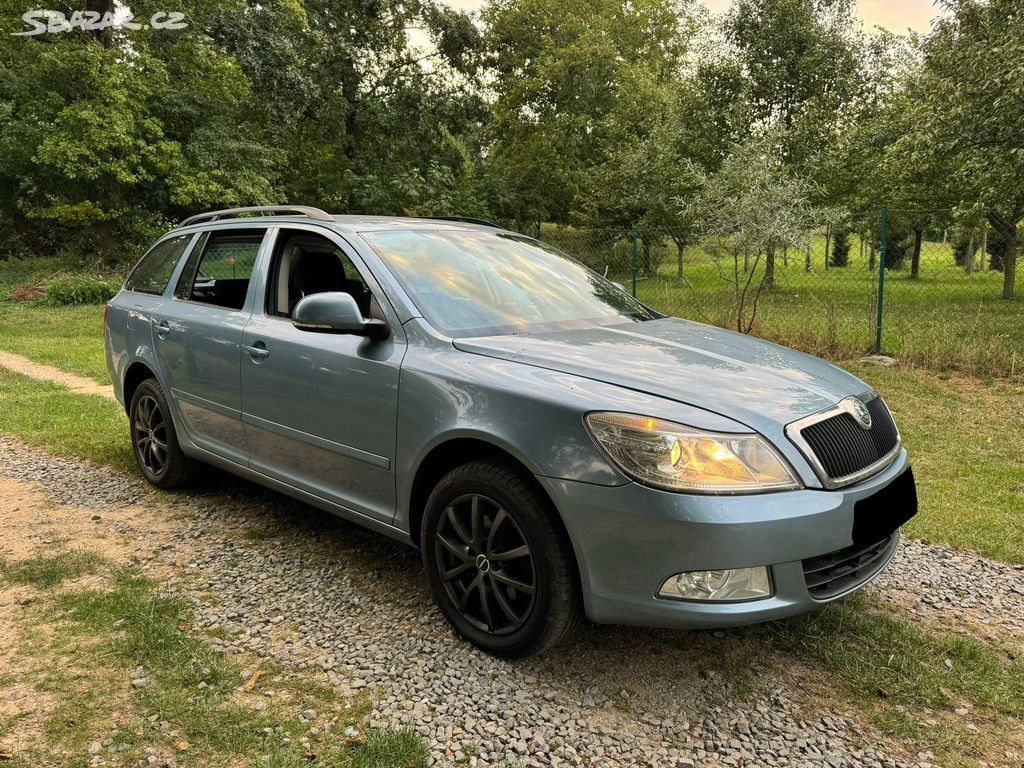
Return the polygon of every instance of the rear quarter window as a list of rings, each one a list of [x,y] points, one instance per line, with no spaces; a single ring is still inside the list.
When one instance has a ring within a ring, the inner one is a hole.
[[[129,276],[125,284],[125,289],[129,291],[157,295],[163,294],[178,262],[185,251],[193,235],[189,234],[169,238],[160,242],[145,255]]]

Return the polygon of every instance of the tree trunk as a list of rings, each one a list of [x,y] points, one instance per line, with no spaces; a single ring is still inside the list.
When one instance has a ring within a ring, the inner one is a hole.
[[[769,245],[766,254],[766,258],[765,273],[763,285],[766,288],[771,288],[774,286],[775,278],[775,249],[773,245]]]
[[[1002,264],[1004,278],[1002,296],[1004,300],[1013,299],[1015,294],[1015,283],[1017,252],[1017,228],[1024,210],[1024,209],[1013,218],[1004,218],[994,213],[989,213],[988,220],[994,229],[1003,237],[1005,244],[1005,249],[1003,253]]]
[[[981,247],[980,266],[979,268],[982,273],[986,270],[987,250],[987,232],[988,226],[986,222],[982,231]]]
[[[115,10],[115,4],[114,0],[87,0],[86,5],[87,12],[97,13],[101,18],[109,13],[112,17]],[[95,39],[100,42],[104,48],[110,48],[113,44],[112,28],[108,27],[103,29],[98,29],[93,32]]]
[[[923,233],[922,229],[914,229],[914,244],[913,249],[910,275],[911,279],[917,279],[919,276],[920,261]]]
[[[965,274],[969,276],[972,274],[974,265],[974,235],[972,233],[969,239],[964,259],[964,264]]]
[[[876,245],[872,242],[869,248],[869,271],[874,272],[876,268]]]
[[[829,266],[829,259],[831,236],[831,227],[829,224],[826,228],[825,238],[824,261],[824,269],[827,270]]]
[[[812,246],[809,240],[807,247],[805,261],[805,271],[809,274],[812,270]]]
[[[1017,228],[1015,222],[1010,227],[1006,234],[1005,247],[1005,253],[1003,269],[1004,273],[1004,281],[1002,298],[1008,300],[1014,298],[1015,290],[1016,257],[1017,253]]]

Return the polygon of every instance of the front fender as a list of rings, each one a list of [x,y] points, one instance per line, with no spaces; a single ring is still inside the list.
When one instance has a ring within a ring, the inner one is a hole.
[[[510,454],[537,476],[616,487],[630,480],[614,467],[595,444],[584,424],[585,413],[597,410],[626,411],[672,420],[718,431],[748,431],[740,425],[716,414],[662,398],[573,375],[456,350],[450,346],[412,347],[403,363],[400,389],[396,457],[397,508],[396,526],[409,520],[409,504],[415,475],[427,454],[447,441],[468,437],[486,442]]]

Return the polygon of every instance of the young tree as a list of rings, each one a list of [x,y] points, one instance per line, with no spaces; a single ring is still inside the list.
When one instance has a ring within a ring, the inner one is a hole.
[[[837,267],[846,267],[849,263],[849,253],[850,247],[849,238],[851,231],[845,226],[840,225],[832,233],[833,244],[830,256],[830,266]]]
[[[736,328],[742,332],[750,332],[756,315],[757,302],[762,288],[771,288],[774,283],[773,261],[766,258],[764,271],[757,269],[759,260],[786,247],[799,248],[803,246],[811,229],[828,216],[811,204],[813,184],[806,179],[795,176],[782,163],[777,153],[778,141],[770,135],[737,146],[716,174],[702,178],[701,191],[691,203],[683,202],[684,212],[698,222],[709,250],[727,253],[733,260],[733,282],[736,294]],[[754,257],[754,267],[743,277],[740,272],[740,258]],[[748,299],[751,311],[747,316]],[[755,282],[758,272],[762,277]]]

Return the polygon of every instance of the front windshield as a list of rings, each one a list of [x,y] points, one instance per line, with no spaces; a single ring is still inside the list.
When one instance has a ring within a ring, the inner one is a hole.
[[[653,317],[643,306],[613,284],[557,250],[529,238],[508,233],[480,231],[395,230],[361,233],[412,297],[421,313],[433,326],[452,337],[516,333],[648,320]]]

